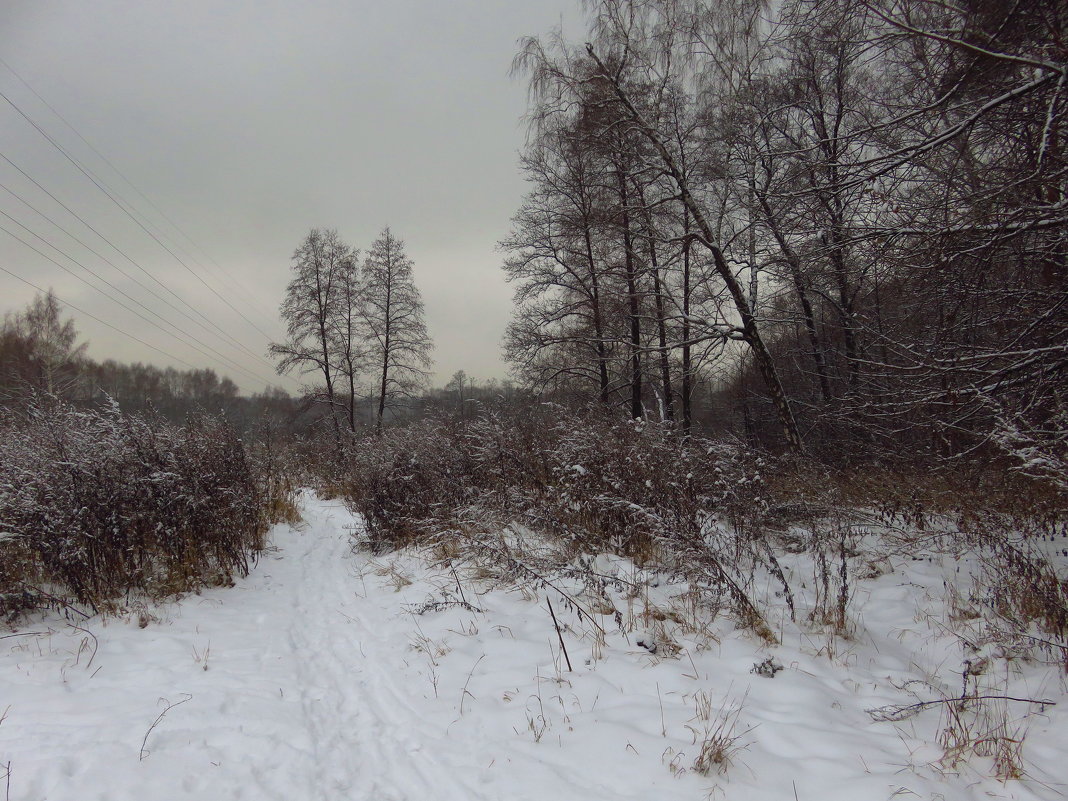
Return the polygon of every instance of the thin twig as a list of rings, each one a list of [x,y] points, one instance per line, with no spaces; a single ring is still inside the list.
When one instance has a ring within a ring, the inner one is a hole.
[[[470,606],[466,600],[463,590],[454,565],[450,564],[450,567],[457,586],[458,591],[462,600],[464,604]]]
[[[579,616],[587,619],[602,635],[606,634],[605,630],[589,611],[584,608],[575,598],[522,561],[485,541],[472,537],[472,541],[481,548],[492,553],[498,558],[507,563],[511,571],[522,574],[532,579],[535,584],[542,585],[555,591],[566,600],[569,605],[575,609]]]
[[[662,697],[660,691],[659,684],[657,681],[656,686],[660,709],[662,729],[662,736],[666,737],[666,726],[664,709]]]
[[[971,701],[996,700],[1013,701],[1039,705],[1043,707],[1057,705],[1050,699],[1034,699],[995,695],[986,696],[973,696],[923,701],[903,706],[891,705],[865,710],[872,719],[879,722],[889,721],[894,722],[904,720],[931,706],[963,703]]]
[[[558,637],[568,668],[568,672],[573,672],[573,670],[562,636],[561,630],[550,601],[547,596],[547,603]]]
[[[192,694],[185,694],[187,698],[175,703],[170,703],[164,698],[159,699],[167,703],[167,705],[150,726],[145,734],[141,746],[139,760],[140,762],[150,754],[146,749],[147,740],[153,730],[162,720],[169,710],[175,707],[185,703],[192,699]]]
[[[68,620],[68,625],[77,630],[87,635],[93,640],[93,648],[91,656],[86,666],[87,671],[91,666],[99,648],[99,641],[95,634],[88,630]]]
[[[4,639],[17,637],[28,636],[33,636],[37,635],[44,636],[50,632],[46,632],[33,631],[29,632],[26,632],[9,634],[5,635],[0,635],[0,639]]]
[[[18,583],[28,590],[36,593],[50,601],[66,611],[71,611],[80,615],[85,619],[90,619],[92,615],[77,608],[70,602],[56,596],[44,590],[38,586],[32,585],[24,581],[18,580]],[[94,613],[97,611],[94,605],[90,601],[90,606],[94,609]]]
[[[474,664],[468,676],[462,691],[460,707],[460,714],[462,718],[464,701],[466,696],[470,696],[474,700],[476,700],[474,696],[469,692],[467,688],[475,670],[480,662],[485,658],[485,654],[482,654]]]

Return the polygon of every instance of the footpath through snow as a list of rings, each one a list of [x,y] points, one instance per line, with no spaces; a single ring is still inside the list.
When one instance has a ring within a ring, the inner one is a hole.
[[[0,728],[0,757],[10,764],[11,801],[109,801],[167,799],[467,799],[484,797],[470,788],[469,758],[458,764],[444,762],[443,732],[429,729],[407,697],[402,676],[382,655],[382,648],[397,631],[386,610],[358,594],[361,583],[352,549],[352,517],[338,504],[308,499],[304,524],[274,529],[273,546],[248,578],[233,588],[208,591],[126,619],[89,622],[84,631],[44,621],[4,641],[0,706],[8,709]]]
[[[76,630],[57,619],[42,621],[0,642],[0,710],[8,709],[0,728],[0,772],[10,763],[10,801],[154,801],[158,799],[232,799],[422,801],[442,799],[644,798],[652,787],[674,783],[667,771],[625,788],[613,775],[558,774],[555,766],[488,740],[476,726],[470,736],[454,736],[423,707],[434,688],[411,665],[421,653],[412,643],[412,617],[402,610],[393,589],[377,577],[364,577],[350,537],[356,522],[340,504],[306,497],[304,524],[275,527],[272,546],[246,580],[124,618],[89,621]],[[460,686],[449,689],[459,700]]]
[[[160,801],[166,799],[276,799],[288,801],[578,800],[787,799],[830,801],[903,798],[963,800],[1062,798],[1066,781],[1057,768],[1068,746],[1066,687],[1050,669],[1004,662],[1011,675],[995,676],[1004,694],[1057,699],[1056,707],[1011,710],[1009,718],[1026,727],[1028,779],[998,783],[984,767],[938,765],[942,751],[934,744],[945,719],[936,707],[899,724],[873,722],[864,710],[943,692],[951,696],[961,678],[959,638],[922,619],[944,605],[946,569],[933,561],[911,560],[861,586],[859,633],[853,642],[818,641],[781,621],[782,645],[769,649],[712,615],[715,628],[691,639],[656,625],[681,611],[687,597],[651,576],[643,597],[603,596],[634,621],[636,604],[655,631],[616,631],[606,611],[604,639],[586,637],[574,614],[558,608],[574,672],[567,671],[542,595],[465,578],[465,600],[458,575],[409,555],[373,560],[351,549],[355,519],[339,504],[305,496],[305,523],[275,528],[271,547],[246,580],[120,618],[94,619],[75,629],[58,618],[39,620],[0,642],[0,792],[13,801]],[[692,766],[718,721],[733,715],[737,739],[724,773],[697,774]],[[637,575],[624,561],[600,558],[598,572]],[[751,671],[765,657],[785,668],[764,679]],[[10,788],[1,778],[10,764]]]

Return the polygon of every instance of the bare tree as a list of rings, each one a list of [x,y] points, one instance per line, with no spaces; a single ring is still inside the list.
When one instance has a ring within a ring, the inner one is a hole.
[[[587,45],[574,46],[559,33],[525,40],[515,66],[530,76],[532,138],[550,157],[517,221],[508,273],[520,283],[516,318],[508,332],[509,355],[542,380],[577,376],[586,394],[600,364],[602,393],[627,397],[635,415],[658,393],[670,418],[674,388],[679,386],[681,427],[689,430],[697,350],[733,357],[718,368],[727,396],[738,397],[747,432],[755,442],[778,420],[789,448],[841,452],[844,441],[864,442],[866,452],[913,457],[921,445],[940,457],[972,452],[1051,453],[1068,440],[1061,401],[1068,355],[1068,157],[1068,127],[1063,123],[1068,81],[1063,33],[1068,27],[1068,6],[1054,0],[948,3],[936,0],[590,0]],[[565,151],[552,137],[571,133],[569,162],[593,165],[554,184]],[[593,198],[586,215],[575,201]]]
[[[556,114],[556,109],[593,90],[599,101],[611,109],[613,137],[623,131],[631,143],[640,140],[659,170],[670,178],[694,228],[687,236],[710,253],[716,276],[729,293],[736,323],[708,327],[703,336],[738,340],[747,344],[777,411],[787,445],[798,453],[804,449],[800,431],[758,318],[747,295],[738,269],[726,252],[715,223],[717,219],[702,202],[692,177],[683,168],[672,126],[666,125],[665,103],[683,91],[676,65],[677,45],[665,46],[658,34],[658,18],[675,10],[673,4],[602,0],[596,4],[595,39],[586,45],[584,54],[558,40],[548,50],[538,38],[526,41],[516,63],[530,74],[532,89],[542,106],[532,116],[537,121]],[[628,255],[633,256],[630,238],[625,242]],[[620,190],[621,200],[626,205],[625,190]],[[668,19],[666,29],[670,29],[673,19]]]
[[[387,226],[372,245],[363,266],[362,277],[363,291],[361,311],[361,329],[367,348],[367,360],[377,374],[378,402],[376,417],[376,431],[381,431],[386,408],[392,401],[409,395],[425,384],[429,374],[427,369],[433,363],[430,354],[432,346],[423,318],[423,303],[413,279],[413,261],[405,254],[403,241],[395,237]]]
[[[24,310],[5,319],[0,335],[3,347],[0,353],[8,364],[4,370],[53,395],[69,397],[77,386],[88,343],[77,344],[78,334],[72,319],[62,319],[63,307],[50,289],[46,294],[38,294]]]
[[[450,381],[446,384],[444,388],[446,392],[455,393],[458,414],[462,419],[465,415],[465,404],[467,400],[466,396],[470,389],[471,383],[465,371],[461,369],[454,373]]]
[[[576,387],[580,393],[592,384],[601,403],[608,403],[615,388],[614,342],[616,335],[611,297],[615,292],[616,277],[605,241],[610,225],[608,171],[604,162],[595,157],[585,140],[578,121],[573,117],[558,120],[558,126],[541,131],[521,159],[521,166],[533,186],[513,220],[512,234],[499,245],[507,254],[504,265],[508,281],[515,283],[516,316],[506,332],[505,352],[525,382],[539,389]]]
[[[308,387],[308,395],[327,406],[337,446],[340,452],[342,442],[336,388],[339,372],[336,359],[338,316],[343,307],[343,290],[347,276],[352,270],[352,250],[340,238],[335,230],[313,229],[293,254],[293,276],[280,309],[287,326],[288,341],[270,344],[270,352],[279,359],[277,369],[280,374],[296,369],[303,375],[312,374],[322,379],[322,385]]]
[[[356,432],[357,388],[358,376],[366,366],[367,350],[360,333],[360,321],[363,298],[363,290],[358,262],[359,250],[353,250],[341,266],[338,277],[337,304],[332,318],[331,337],[337,377],[347,385],[344,402],[350,434]]]

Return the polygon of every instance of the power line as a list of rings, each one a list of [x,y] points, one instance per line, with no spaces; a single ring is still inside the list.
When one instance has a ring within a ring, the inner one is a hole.
[[[25,241],[1,225],[1,230],[89,287],[102,294],[107,298],[169,336],[173,336],[181,342],[211,360],[211,355],[186,340],[186,336],[209,350],[216,355],[216,360],[230,370],[236,370],[258,381],[263,381],[262,377],[252,372],[192,335],[182,333],[176,325],[160,315],[155,315],[178,333],[166,332],[153,320],[109,295],[101,289]],[[1,210],[0,215],[10,220],[49,247],[87,272],[99,281],[130,300],[150,314],[156,314],[135,298],[62,250],[16,219]]]
[[[267,360],[254,352],[234,337],[229,334],[169,288],[150,272],[104,235],[3,153],[0,153],[0,157],[81,223],[114,250],[168,293],[207,322],[220,336],[251,356],[273,367]],[[195,324],[207,329],[203,324],[151,289],[137,282],[163,303]]]
[[[136,278],[79,238],[6,186],[0,183],[0,188],[6,192],[68,237],[108,264],[129,280],[159,299],[166,301]],[[158,317],[176,330],[181,330],[165,317],[147,306],[89,268],[19,221],[0,210],[2,214],[48,246],[85,270],[150,313]],[[185,334],[221,358],[230,359],[191,333]],[[170,305],[173,310],[182,313],[182,311]],[[197,321],[185,314],[188,320]]]
[[[162,349],[150,344],[130,333],[102,320],[94,315],[63,299],[53,292],[57,300],[103,325],[157,352],[194,370],[198,369],[188,362]],[[0,265],[0,270],[23,283],[42,293],[47,293],[44,289]]]
[[[10,72],[84,144],[181,236],[219,270],[219,276],[230,282],[231,288],[241,292],[251,293],[252,292],[233,277],[201,247],[176,223],[132,182],[118,167],[83,136],[81,132],[10,65],[1,57],[0,63]],[[173,244],[193,259],[197,260],[195,255],[190,253],[172,240]],[[250,309],[264,315],[263,309],[253,309],[254,304],[247,299]],[[142,212],[141,216],[147,221],[149,217]],[[133,204],[126,201],[133,209]]]
[[[0,91],[0,96],[43,137],[119,208],[127,216],[151,238],[172,256],[180,265],[229,308],[269,341],[269,336],[194,270],[131,212],[138,212],[147,224],[155,227],[149,217],[119,195],[113,192],[89,169],[73,156],[4,93]],[[217,331],[220,336],[230,341],[243,351],[268,367],[273,368],[273,364],[254,352],[161,282],[157,278],[45,188],[24,170],[4,156],[6,161],[118,253],[173,297],[202,318]],[[105,156],[96,148],[55,108],[8,64],[0,59],[1,63],[43,104],[136,193],[194,247],[199,247],[182,229],[142,192]],[[176,312],[202,327],[203,325],[112,262],[76,236],[7,188],[3,188],[66,235],[90,251]],[[150,313],[155,314],[142,303],[101,276],[10,216],[5,215],[60,254]],[[261,381],[265,379],[247,370],[195,336],[188,334],[190,338],[199,343],[217,356],[223,364],[233,364],[239,371]],[[144,316],[109,295],[98,287],[88,284],[94,289],[143,319]],[[189,253],[177,242],[171,243],[196,262],[196,257]],[[211,358],[201,350],[184,339],[179,334],[178,338],[198,352]],[[227,272],[216,262],[221,278],[230,278]],[[177,331],[177,325],[161,316],[164,323]],[[68,272],[69,270],[46,255],[36,251]],[[160,236],[167,236],[160,230]],[[153,323],[155,328],[164,330]],[[23,241],[25,245],[37,250]]]
[[[172,336],[210,360],[212,356],[183,338],[182,334],[172,334],[164,330],[155,321],[113,297],[21,238],[0,224],[0,229],[17,241],[118,305],[137,316],[163,333]],[[89,268],[79,262],[1,210],[0,214],[20,226],[65,257],[113,289],[144,308],[151,314],[152,312],[122,290],[99,276]],[[218,355],[216,360],[229,369],[238,371],[257,381],[264,381],[263,377],[253,373],[219,353],[209,346],[204,346]],[[173,328],[178,329],[170,322],[160,317]]]
[[[139,220],[89,171],[84,167],[4,93],[0,90],[0,96],[13,108],[59,152],[66,158],[116,206],[206,288],[234,312],[269,340],[270,336],[264,332],[253,322],[235,307],[230,301],[220,294],[183,260]]]

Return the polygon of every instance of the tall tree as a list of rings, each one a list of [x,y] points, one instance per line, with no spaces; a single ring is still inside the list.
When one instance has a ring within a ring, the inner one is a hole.
[[[366,366],[366,347],[360,336],[360,312],[363,299],[363,290],[358,262],[359,250],[354,250],[342,265],[338,277],[337,305],[332,318],[332,340],[338,380],[345,383],[345,407],[350,434],[356,432],[357,380],[360,373]]]
[[[308,387],[308,395],[327,406],[337,446],[340,451],[342,441],[337,399],[338,369],[336,359],[337,316],[342,307],[342,290],[347,272],[351,270],[352,249],[342,241],[335,230],[313,229],[295,251],[292,259],[294,276],[288,285],[281,309],[282,316],[286,323],[288,339],[282,343],[271,343],[270,352],[280,359],[276,370],[281,374],[296,369],[303,375],[312,374],[322,379],[322,384]]]
[[[426,383],[432,361],[430,355],[432,344],[423,319],[423,305],[418,288],[414,284],[412,260],[405,254],[403,241],[394,236],[388,226],[372,245],[363,266],[362,328],[367,347],[367,361],[377,373],[378,403],[376,415],[376,431],[381,431],[387,406],[396,399],[407,396]]]
[[[1029,440],[1012,452],[1047,452],[1068,442],[1062,399],[1068,352],[1068,201],[1068,127],[1063,123],[1068,84],[1064,39],[1068,6],[1055,0],[941,2],[934,0],[590,0],[587,46],[573,46],[561,34],[525,40],[515,66],[531,76],[533,139],[560,165],[565,152],[552,137],[563,130],[591,170],[531,174],[536,188],[517,217],[506,270],[519,285],[516,320],[509,329],[508,355],[530,374],[584,376],[570,388],[588,396],[594,364],[612,370],[600,383],[614,397],[626,393],[635,414],[661,386],[665,417],[671,416],[672,387],[680,386],[682,429],[690,428],[696,349],[714,347],[734,358],[724,375],[743,392],[742,412],[755,442],[777,416],[789,448],[840,452],[846,439],[913,456],[919,444],[943,456]],[[595,200],[588,215],[566,213],[586,196]],[[591,344],[608,345],[593,362]],[[574,245],[587,232],[585,253]]]
[[[503,265],[509,281],[515,283],[516,316],[506,333],[505,348],[508,357],[529,384],[539,389],[596,388],[597,398],[607,404],[613,391],[613,330],[610,298],[614,276],[603,240],[610,225],[606,202],[610,195],[606,165],[590,149],[576,118],[559,119],[555,128],[543,130],[521,158],[521,165],[532,188],[513,220],[512,233],[499,246],[508,254]]]
[[[725,215],[706,205],[694,177],[684,171],[668,109],[686,89],[678,67],[687,61],[680,57],[678,42],[655,34],[674,27],[675,5],[666,1],[645,3],[622,0],[602,0],[595,4],[594,36],[582,52],[558,40],[547,50],[539,39],[527,40],[516,63],[530,74],[531,89],[539,105],[531,116],[538,123],[555,115],[562,106],[574,105],[577,96],[592,96],[614,122],[606,131],[611,137],[624,133],[631,149],[640,141],[650,163],[669,178],[692,226],[687,237],[709,253],[717,280],[722,283],[730,299],[734,319],[724,325],[715,322],[700,335],[704,338],[730,338],[747,344],[779,417],[787,446],[798,453],[804,450],[800,430],[765,335],[763,321],[759,319],[745,290],[737,261],[732,259],[717,224]],[[628,235],[624,244],[629,256],[633,256],[632,242]],[[621,201],[625,208],[629,200],[621,190]],[[638,275],[627,263],[627,273],[633,277]],[[639,295],[636,280],[630,296]],[[622,220],[625,235],[628,219]]]

